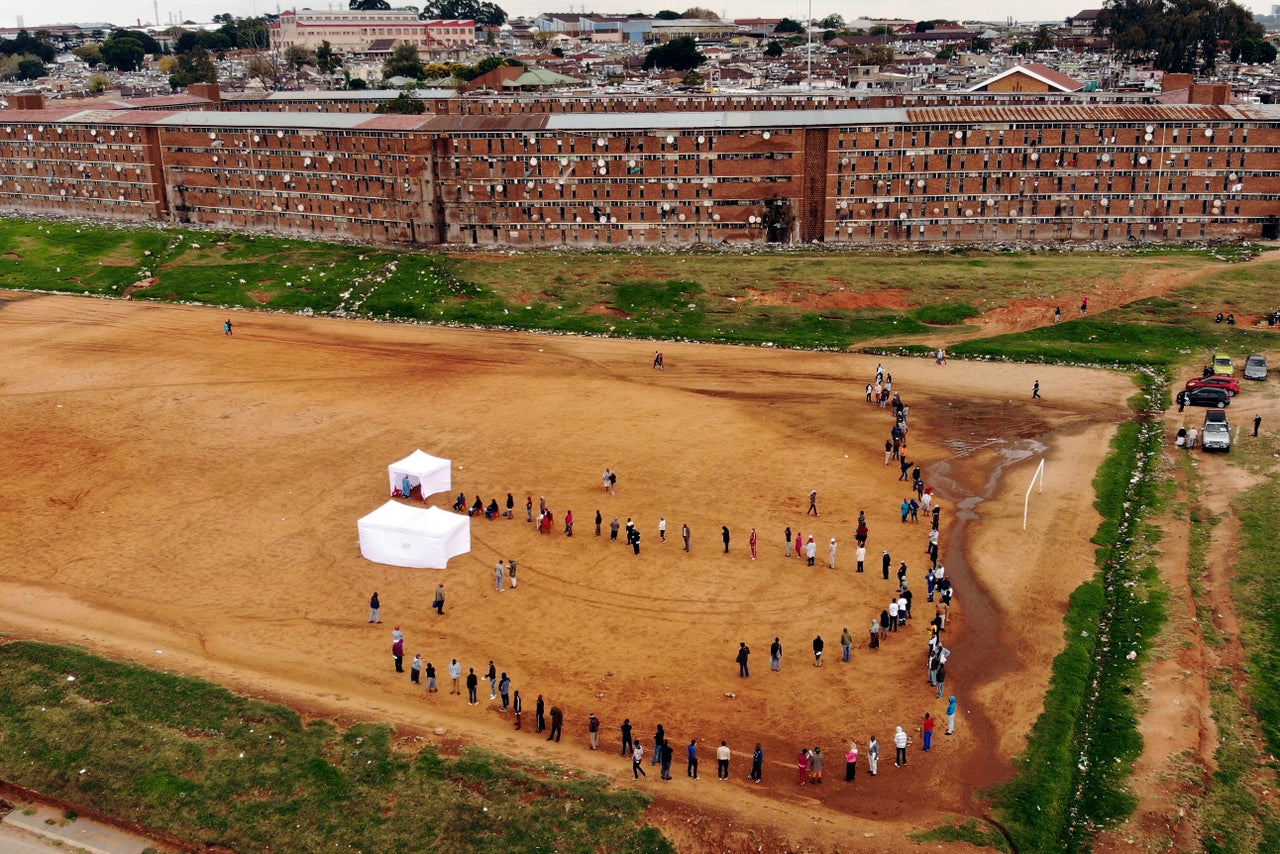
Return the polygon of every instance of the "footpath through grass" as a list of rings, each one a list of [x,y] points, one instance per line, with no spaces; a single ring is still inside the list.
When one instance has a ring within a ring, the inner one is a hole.
[[[283,706],[237,696],[210,683],[104,659],[75,648],[16,641],[0,647],[0,777],[45,793],[164,830],[193,841],[243,851],[318,851],[323,850],[493,852],[674,852],[657,829],[640,825],[649,797],[630,790],[611,790],[606,779],[584,777],[547,764],[527,763],[468,747],[457,759],[444,758],[431,746],[414,755],[397,747],[393,730],[384,724],[362,724],[343,731],[323,719],[307,724]]]

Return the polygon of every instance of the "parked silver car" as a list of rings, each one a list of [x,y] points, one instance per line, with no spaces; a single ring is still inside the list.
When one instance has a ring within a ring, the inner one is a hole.
[[[1229,452],[1231,447],[1231,436],[1229,423],[1221,422],[1206,422],[1203,427],[1201,442],[1204,451],[1218,450]]]
[[[1266,357],[1261,354],[1251,354],[1246,361],[1243,373],[1244,379],[1266,381],[1268,373],[1268,365]]]

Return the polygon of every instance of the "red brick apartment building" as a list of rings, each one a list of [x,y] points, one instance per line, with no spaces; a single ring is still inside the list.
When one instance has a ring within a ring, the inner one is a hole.
[[[747,106],[641,111],[482,114],[453,104],[425,116],[387,116],[362,113],[13,109],[0,112],[0,197],[7,209],[121,220],[191,223],[260,233],[426,246],[445,244],[524,247],[669,246],[760,243],[780,236],[792,241],[884,246],[955,243],[1162,240],[1258,237],[1280,212],[1280,110],[1265,106],[1078,103],[812,108],[813,104],[765,109]]]

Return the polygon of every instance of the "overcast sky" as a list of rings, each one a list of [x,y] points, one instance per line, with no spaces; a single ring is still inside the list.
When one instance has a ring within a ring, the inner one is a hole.
[[[817,20],[834,13],[850,20],[861,17],[896,17],[920,19],[959,17],[972,20],[1059,21],[1083,9],[1100,7],[1102,2],[1075,2],[1071,0],[986,0],[962,4],[951,0],[864,0],[856,5],[820,0],[812,0],[812,15]],[[601,13],[655,12],[665,8],[680,11],[701,4],[728,18],[787,16],[802,20],[810,14],[809,0],[735,0],[733,4],[687,1],[664,3],[653,0],[594,0],[586,3],[548,2],[541,0],[507,0],[497,3],[512,17],[536,15],[543,12],[590,11]],[[58,23],[106,22],[126,26],[156,21],[156,5],[150,0],[48,0],[31,4],[8,0],[0,12],[0,26],[16,26],[19,19],[29,28]],[[346,3],[311,0],[296,5],[268,0],[159,0],[159,22],[165,25],[183,20],[206,22],[215,14],[229,12],[239,17],[294,8],[328,9],[345,7]],[[1244,6],[1260,14],[1270,13],[1272,2],[1243,2]]]

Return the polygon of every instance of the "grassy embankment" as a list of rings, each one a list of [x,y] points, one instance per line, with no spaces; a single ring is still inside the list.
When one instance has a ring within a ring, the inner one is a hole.
[[[1198,250],[1058,255],[1053,253],[980,253],[881,254],[804,250],[753,254],[608,252],[443,256],[423,253],[159,228],[130,229],[0,218],[0,287],[20,288],[287,311],[311,310],[319,314],[631,337],[760,344],[805,348],[844,348],[876,338],[921,336],[1019,299],[1068,300],[1096,284],[1113,281],[1120,269],[1170,275],[1215,264],[1222,254]],[[867,307],[872,291],[878,303],[901,308]]]
[[[210,683],[98,658],[76,648],[19,642],[0,645],[0,777],[51,795],[131,819],[187,839],[243,851],[314,851],[349,848],[368,851],[475,851],[673,852],[658,830],[640,825],[649,797],[636,791],[610,789],[608,781],[466,747],[458,758],[443,758],[433,746],[408,751],[385,724],[361,724],[342,731],[326,720],[307,723],[283,706],[237,696]]]

